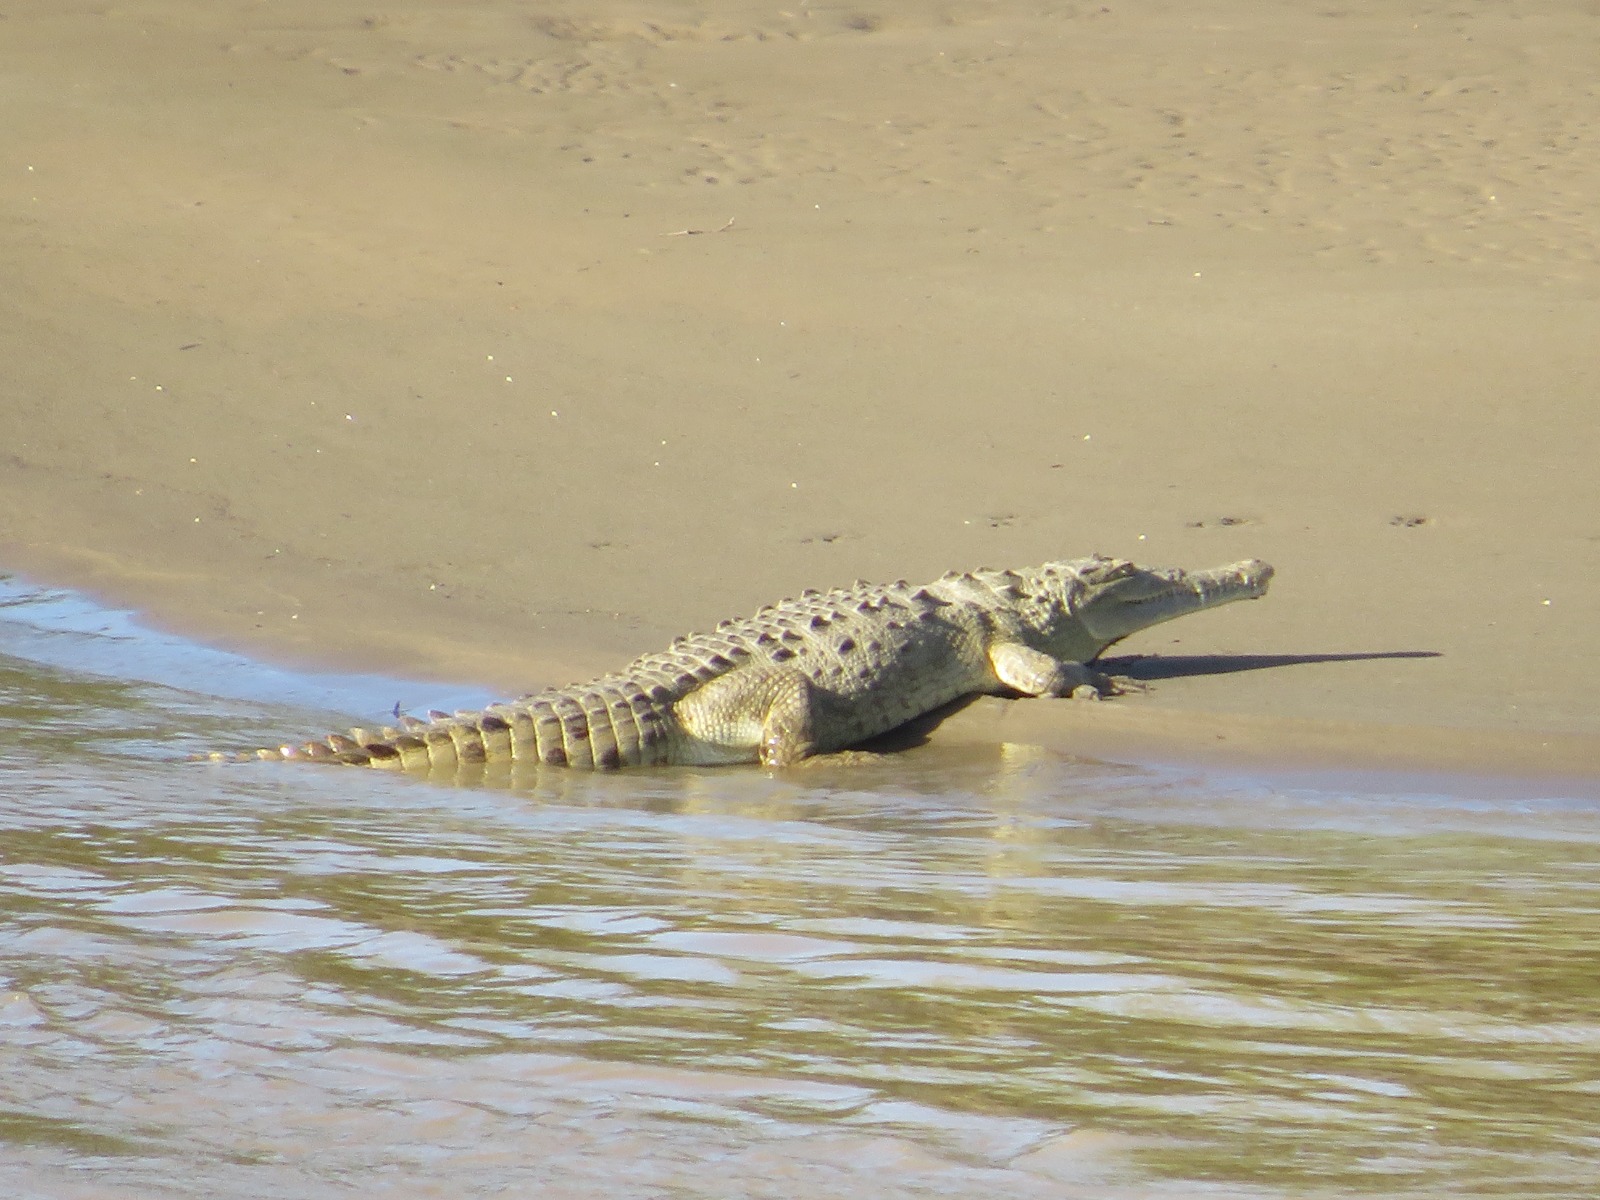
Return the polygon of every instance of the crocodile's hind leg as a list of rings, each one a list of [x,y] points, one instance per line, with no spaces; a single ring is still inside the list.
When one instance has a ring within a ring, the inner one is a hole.
[[[757,761],[769,767],[786,767],[811,755],[815,749],[811,682],[798,670],[749,663],[704,684],[676,703],[674,712],[684,731],[701,745],[689,757],[703,763]]]

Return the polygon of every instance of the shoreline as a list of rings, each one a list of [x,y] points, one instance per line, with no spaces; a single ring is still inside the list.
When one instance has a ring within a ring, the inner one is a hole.
[[[1287,718],[1258,712],[1221,711],[1163,704],[1160,656],[1118,662],[1113,655],[1108,670],[1154,680],[1152,691],[1113,697],[1097,702],[975,696],[918,720],[884,739],[896,754],[913,755],[925,743],[951,750],[1001,750],[1010,744],[1074,758],[1185,770],[1243,772],[1277,779],[1296,778],[1335,782],[1362,792],[1392,792],[1430,779],[1449,795],[1538,796],[1545,784],[1560,784],[1565,795],[1600,799],[1600,737],[1584,734]],[[385,677],[410,686],[437,684],[439,693],[492,690],[482,680],[445,669],[398,674],[382,670],[383,654],[318,655],[308,646],[295,655],[271,654],[258,645],[216,643],[182,630],[152,622],[144,612],[128,612],[137,628],[158,631],[203,649],[222,649],[280,671],[307,676],[360,673],[367,679]],[[70,582],[41,583],[33,572],[3,572],[31,589],[67,588],[101,607],[121,607]],[[550,683],[579,682],[604,670],[550,675]],[[353,724],[372,719],[375,713],[351,713]],[[514,699],[514,688],[495,699]]]
[[[1586,796],[1600,797],[1600,739],[1585,735],[1305,720],[1254,714],[1218,713],[1119,705],[1118,698],[1090,706],[1094,711],[1031,712],[1022,700],[1013,705],[983,698],[941,730],[943,737],[968,743],[990,738],[1017,741],[1089,758],[1186,768],[1260,772],[1269,777],[1290,776],[1379,780],[1428,775],[1455,781],[1452,792],[1488,787],[1495,795],[1558,781]]]

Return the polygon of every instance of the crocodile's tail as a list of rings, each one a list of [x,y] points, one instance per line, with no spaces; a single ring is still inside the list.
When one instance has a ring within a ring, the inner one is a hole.
[[[600,681],[586,688],[543,693],[492,706],[480,712],[430,713],[428,721],[402,716],[397,725],[374,729],[358,728],[308,743],[258,750],[244,758],[308,760],[422,773],[454,769],[463,764],[523,763],[605,770],[628,766],[662,765],[670,761],[669,696],[662,690]],[[212,759],[227,760],[230,756],[212,755]]]

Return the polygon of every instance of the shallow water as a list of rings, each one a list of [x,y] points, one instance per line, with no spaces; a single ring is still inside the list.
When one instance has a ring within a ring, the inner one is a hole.
[[[395,703],[478,703],[377,679],[303,679],[156,636],[71,596],[8,586],[0,609],[0,1195],[314,1197],[341,1195],[736,1196],[1592,1196],[1600,1164],[1600,805],[1555,786],[1366,790],[1085,762],[1014,745],[979,754],[930,746],[874,764],[770,776],[756,769],[470,779],[452,786],[303,764],[194,764],[186,754],[316,732],[335,710],[367,719]]]

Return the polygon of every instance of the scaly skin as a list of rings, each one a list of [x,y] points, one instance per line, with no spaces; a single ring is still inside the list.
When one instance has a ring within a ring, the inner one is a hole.
[[[406,718],[396,727],[331,735],[323,741],[256,752],[257,757],[320,760],[428,773],[466,763],[509,761],[594,769],[759,762],[774,767],[851,747],[971,693],[1015,692],[1033,696],[1099,695],[1110,685],[1087,665],[1122,637],[1187,613],[1265,594],[1273,568],[1255,559],[1200,573],[1143,568],[1125,560],[1095,557],[1019,570],[950,574],[924,587],[864,584],[789,599],[705,634],[692,635],[590,683],[543,691],[475,713],[433,714],[430,722]]]

